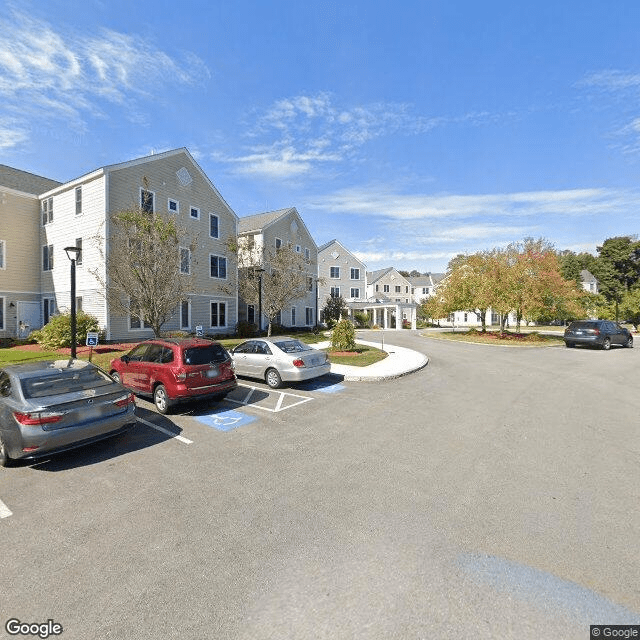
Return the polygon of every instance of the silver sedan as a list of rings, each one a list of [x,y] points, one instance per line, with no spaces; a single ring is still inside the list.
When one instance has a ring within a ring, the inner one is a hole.
[[[288,337],[273,337],[247,340],[233,349],[231,353],[235,367],[236,374],[265,380],[270,388],[279,388],[284,381],[289,382],[303,381],[321,376],[330,372],[330,364],[327,354],[296,339]]]
[[[136,422],[134,396],[95,365],[83,361],[71,360],[43,361],[17,365],[7,365],[0,372],[0,466],[8,466],[12,459],[35,458],[89,443],[123,431]]]

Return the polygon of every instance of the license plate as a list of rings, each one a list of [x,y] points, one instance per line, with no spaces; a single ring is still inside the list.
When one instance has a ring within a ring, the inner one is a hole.
[[[219,375],[219,371],[217,367],[213,368],[206,371],[206,377],[211,378],[217,377]]]

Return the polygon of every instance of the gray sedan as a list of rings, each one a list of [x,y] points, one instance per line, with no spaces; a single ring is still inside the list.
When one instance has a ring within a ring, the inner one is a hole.
[[[0,466],[8,466],[12,459],[35,458],[86,444],[123,431],[136,421],[134,396],[95,365],[79,360],[62,360],[33,362],[25,364],[5,366],[0,372]]]
[[[289,337],[274,337],[248,340],[234,348],[231,353],[235,367],[236,374],[265,380],[270,388],[279,388],[284,381],[289,382],[303,381],[321,376],[330,372],[330,364],[327,354],[320,350],[315,349],[300,341]]]

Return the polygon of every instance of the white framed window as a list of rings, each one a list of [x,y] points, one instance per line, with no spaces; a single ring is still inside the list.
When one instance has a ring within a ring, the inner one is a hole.
[[[78,311],[82,311],[83,300],[82,296],[77,296],[76,299],[76,310]]]
[[[301,247],[300,245],[296,245],[295,247],[295,251],[298,253],[301,253]]]
[[[350,297],[353,298],[359,298],[360,296],[360,289],[358,288],[351,288],[350,291]]]
[[[4,240],[0,240],[0,269],[4,270],[5,268],[6,270],[6,243]]]
[[[191,326],[191,302],[188,300],[183,300],[180,305],[180,329],[189,329]]]
[[[179,203],[176,199],[168,198],[167,207],[168,212],[178,214],[179,212]]]
[[[296,326],[296,309],[297,308],[293,307],[291,309],[291,325],[292,327]]]
[[[81,250],[77,253],[76,264],[77,266],[81,266],[83,262],[83,239],[81,238],[76,238],[75,242],[75,246]]]
[[[312,326],[314,322],[313,319],[313,308],[309,307],[305,307],[305,325],[308,326]]]
[[[129,328],[131,330],[142,330],[151,328],[149,324],[144,320],[141,308],[136,310],[137,304],[136,300],[130,299],[130,305]]]
[[[330,290],[330,295],[332,298],[336,298],[340,296],[340,287],[331,287]]]
[[[142,211],[149,213],[153,213],[155,210],[155,193],[149,190],[140,187],[140,207]]]
[[[200,219],[200,209],[196,207],[192,206],[190,208],[190,217],[193,219]]]
[[[281,239],[276,237],[275,240],[275,246],[276,250],[279,250],[282,246],[282,241]]]
[[[312,292],[313,290],[313,278],[311,277],[307,277],[307,291]]]
[[[209,234],[211,238],[219,238],[219,219],[217,215],[210,213],[209,216]]]
[[[226,303],[224,302],[210,301],[210,328],[217,328],[226,327]]]
[[[226,257],[210,254],[210,277],[222,279],[226,279],[227,275],[227,261]]]
[[[251,304],[247,304],[247,322],[250,324],[255,324],[256,322],[256,316],[255,305]]]
[[[330,278],[337,279],[341,278],[340,277],[340,267],[339,267],[334,266],[330,267]]]
[[[310,249],[305,247],[304,251],[305,259],[308,261],[310,261]]]
[[[191,272],[191,259],[190,250],[184,247],[180,247],[180,273],[188,276]]]
[[[53,270],[53,245],[46,245],[42,247],[42,271],[49,271]]]
[[[43,298],[43,322],[45,326],[50,320],[52,316],[56,314],[56,307],[55,298]]]
[[[383,292],[388,293],[390,292],[390,285],[386,284],[384,285],[383,286]]]
[[[430,294],[429,293],[429,287],[423,287],[422,289],[422,293],[426,295]]]
[[[75,215],[81,215],[83,211],[82,210],[82,186],[78,186],[75,190]]]
[[[395,288],[395,293],[400,293],[401,291],[401,286],[396,285]]]
[[[42,200],[42,224],[45,225],[49,223],[53,222],[53,197]]]
[[[350,271],[350,279],[355,280],[359,280],[360,278],[360,269],[358,268],[351,268]]]

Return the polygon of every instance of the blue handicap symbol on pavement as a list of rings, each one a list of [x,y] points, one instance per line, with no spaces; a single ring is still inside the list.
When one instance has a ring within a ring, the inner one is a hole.
[[[319,380],[310,380],[303,383],[299,383],[299,388],[303,388],[308,391],[319,391],[325,393],[335,393],[345,389],[344,385],[338,384],[328,384],[327,381]]]
[[[221,431],[227,432],[255,421],[255,417],[231,410],[220,412],[200,416],[196,416],[196,420],[202,423]]]

